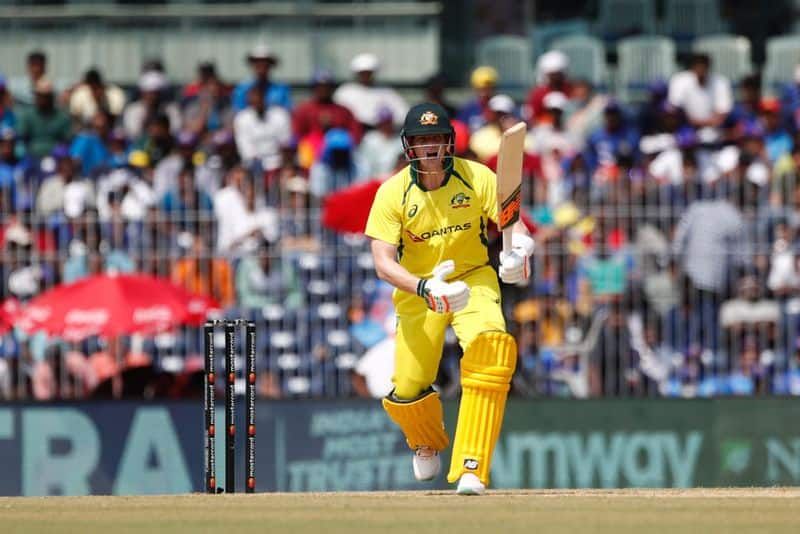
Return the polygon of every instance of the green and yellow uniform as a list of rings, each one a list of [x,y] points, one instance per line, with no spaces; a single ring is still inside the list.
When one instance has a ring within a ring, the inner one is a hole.
[[[397,246],[399,263],[412,274],[421,278],[431,278],[434,267],[445,260],[454,259],[456,270],[446,281],[462,280],[471,288],[468,307],[456,313],[440,314],[428,309],[423,299],[414,294],[395,289],[394,302],[398,317],[397,345],[393,380],[396,394],[402,398],[412,398],[428,388],[435,379],[442,352],[445,329],[451,323],[464,350],[481,331],[506,329],[500,306],[500,294],[496,273],[488,264],[487,222],[497,218],[496,175],[482,164],[454,157],[454,163],[441,187],[432,191],[425,190],[410,165],[382,184],[373,203],[366,229],[368,236]]]
[[[467,305],[451,313],[437,313],[418,295],[396,289],[393,297],[398,319],[392,393],[383,400],[384,408],[402,430],[411,449],[432,449],[440,452],[449,446],[449,437],[444,428],[441,401],[431,386],[437,375],[447,326],[452,325],[464,352],[461,362],[462,394],[448,480],[453,483],[468,472],[476,475],[483,484],[487,484],[492,454],[501,428],[506,396],[516,362],[516,343],[505,331],[497,274],[488,264],[487,223],[497,219],[496,176],[482,164],[454,157],[443,159],[444,180],[436,190],[426,190],[418,176],[415,161],[384,183],[377,193],[367,223],[366,234],[370,237],[396,246],[398,263],[417,278],[430,280],[436,266],[451,259],[456,267],[446,282],[463,281],[470,289]],[[419,158],[408,139],[413,136],[444,134],[452,144],[454,132],[444,109],[433,103],[423,103],[412,108],[406,117],[401,138],[408,157]]]

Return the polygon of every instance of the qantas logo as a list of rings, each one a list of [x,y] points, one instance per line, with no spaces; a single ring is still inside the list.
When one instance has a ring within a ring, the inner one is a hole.
[[[425,232],[420,235],[416,235],[406,228],[406,233],[413,242],[423,242],[435,236],[440,236],[456,232],[464,231],[470,229],[472,225],[469,221],[465,223],[452,225],[438,229],[433,230],[429,232]]]

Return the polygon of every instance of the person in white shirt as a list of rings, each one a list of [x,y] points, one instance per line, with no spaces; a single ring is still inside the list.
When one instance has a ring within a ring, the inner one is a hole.
[[[260,162],[262,168],[268,171],[276,169],[281,165],[281,146],[288,143],[291,137],[291,121],[289,113],[282,107],[266,105],[261,90],[258,86],[254,86],[247,93],[248,107],[237,113],[234,119],[234,134],[237,147],[241,159],[247,166],[255,162]]]
[[[222,254],[238,255],[244,252],[252,252],[257,246],[260,239],[264,239],[271,243],[277,241],[279,224],[276,211],[258,203],[252,179],[247,170],[240,166],[236,166],[228,172],[225,178],[225,186],[217,191],[213,197],[214,213],[218,224],[217,251]]]
[[[710,73],[711,61],[707,54],[694,54],[690,61],[688,70],[677,73],[672,76],[669,84],[668,99],[671,104],[684,110],[690,123],[696,128],[703,128],[707,127],[716,128],[720,126],[733,107],[733,97],[730,83],[728,79],[722,76]]]
[[[124,109],[122,121],[126,133],[130,139],[135,140],[145,133],[145,129],[150,119],[160,114],[168,116],[170,130],[174,135],[181,130],[182,117],[180,109],[176,103],[167,100],[165,91],[170,87],[167,80],[162,72],[155,70],[148,70],[142,74],[138,82],[138,88],[140,92],[139,99],[131,103]]]
[[[97,69],[90,69],[86,73],[82,82],[64,96],[68,96],[68,107],[71,115],[78,118],[84,123],[88,123],[97,113],[101,109],[106,110],[115,117],[121,115],[126,102],[125,93],[120,87],[104,82],[100,73]]]
[[[404,99],[393,89],[386,87],[376,87],[374,83],[375,74],[380,67],[378,59],[374,54],[363,53],[354,57],[351,62],[350,67],[355,76],[355,80],[341,85],[335,92],[333,96],[334,102],[349,109],[360,123],[369,127],[375,127],[378,123],[378,114],[382,108],[389,108],[395,120],[395,126],[399,127],[409,108]]]
[[[366,133],[357,150],[357,158],[361,161],[363,178],[379,178],[391,175],[398,159],[403,153],[402,144],[395,131],[392,113],[387,107],[379,111],[377,128]]]

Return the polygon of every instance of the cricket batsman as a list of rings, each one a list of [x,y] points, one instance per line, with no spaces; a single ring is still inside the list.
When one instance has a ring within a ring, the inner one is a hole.
[[[482,164],[454,157],[454,132],[447,113],[440,105],[425,103],[412,107],[405,118],[401,139],[410,164],[383,184],[376,195],[366,227],[378,276],[395,286],[393,297],[398,319],[392,392],[382,402],[387,413],[400,426],[413,453],[413,472],[418,481],[436,478],[441,468],[439,453],[447,448],[450,440],[444,428],[442,406],[438,393],[432,389],[441,359],[446,326],[451,324],[464,351],[461,363],[462,393],[448,482],[458,482],[457,494],[480,495],[488,484],[491,458],[501,428],[506,398],[518,354],[514,338],[506,332],[497,275],[488,262],[487,221],[498,219],[496,174]],[[534,242],[520,220],[513,227],[512,250],[500,254],[499,276],[504,283],[519,284],[527,281]]]

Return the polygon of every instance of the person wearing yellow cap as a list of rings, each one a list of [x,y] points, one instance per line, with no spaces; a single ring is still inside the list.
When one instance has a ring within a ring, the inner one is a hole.
[[[489,102],[495,94],[499,76],[496,70],[490,66],[479,66],[473,70],[470,79],[470,83],[476,95],[468,102],[458,111],[457,120],[466,123],[472,133],[487,123],[492,115],[490,111]]]

